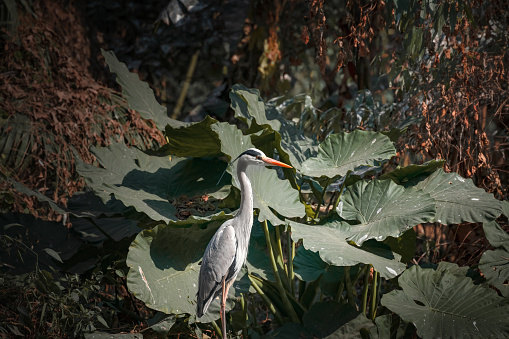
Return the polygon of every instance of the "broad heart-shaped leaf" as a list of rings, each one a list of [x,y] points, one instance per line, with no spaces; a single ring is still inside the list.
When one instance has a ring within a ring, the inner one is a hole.
[[[340,133],[329,135],[319,147],[319,154],[314,158],[310,158],[303,163],[301,169],[302,174],[313,177],[321,177],[334,178],[338,176],[344,176],[349,170],[353,170],[357,167],[363,165],[374,166],[378,162],[389,159],[397,153],[389,138],[381,133],[366,131],[356,130],[350,133]]]
[[[445,173],[441,168],[426,179],[417,184],[415,188],[431,195],[436,201],[436,213],[434,221],[444,224],[456,224],[464,222],[488,222],[493,220],[502,214],[502,202],[494,198],[492,194],[487,193],[482,189],[475,186],[471,179],[466,179],[460,176],[456,173]]]
[[[170,225],[160,225],[150,230],[142,231],[133,242],[130,247],[127,259],[127,264],[130,268],[128,276],[128,285],[131,292],[148,306],[154,309],[170,314],[196,314],[196,299],[197,285],[201,260],[205,249],[212,236],[223,222],[232,216],[222,214],[224,218],[206,222],[202,220],[186,228],[177,223],[170,223]],[[250,241],[246,265],[250,273],[255,273],[265,279],[273,279],[268,259],[265,254],[264,237],[259,224],[255,219]],[[242,283],[248,278],[241,273],[230,290],[229,298],[232,298],[240,292],[247,293],[251,285]],[[219,317],[219,301],[215,300],[211,305],[206,315],[199,320],[202,322],[209,322]]]
[[[269,120],[266,115],[265,104],[260,95],[259,91],[256,89],[251,89],[239,84],[233,85],[229,95],[231,100],[231,106],[235,113],[235,117],[247,123],[248,127],[251,127],[253,120],[257,124],[261,126],[267,125],[275,131],[279,130],[281,124],[277,119]]]
[[[250,133],[259,132],[265,128],[274,133],[274,144],[270,143],[268,146],[277,149],[282,161],[288,162],[298,170],[304,160],[316,154],[317,143],[312,139],[305,136],[295,125],[292,121],[287,121],[283,116],[274,102],[266,104],[263,101],[258,90],[254,89],[249,89],[242,85],[237,84],[232,87],[230,95],[232,109],[235,111],[235,117],[243,121],[248,125]],[[256,144],[260,149],[264,148]],[[285,105],[286,101],[281,105]]]
[[[268,220],[274,226],[284,223],[270,210],[273,209],[283,216],[290,218],[295,217],[303,217],[305,214],[305,206],[300,201],[299,196],[299,192],[293,188],[288,180],[282,180],[278,178],[276,171],[267,168],[250,166],[247,170],[247,174],[252,184],[253,190],[253,207],[259,209],[258,219],[261,221]]]
[[[405,167],[401,167],[399,166],[394,170],[390,172],[386,173],[380,177],[381,180],[386,179],[392,179],[396,183],[405,187],[412,186],[416,184],[426,178],[432,173],[439,168],[442,168],[446,160],[431,160],[421,165],[412,164]]]
[[[299,279],[307,282],[311,282],[320,278],[319,285],[322,292],[326,295],[331,297],[335,297],[338,291],[339,287],[344,275],[344,267],[336,266],[328,264],[322,260],[317,252],[313,252],[304,248],[304,246],[300,246],[298,249],[293,261],[295,274]],[[359,266],[357,265],[350,269],[350,275],[353,276],[357,274]]]
[[[138,211],[144,213],[153,220],[166,222],[178,220],[175,215],[176,209],[168,200],[184,194],[190,196],[214,191],[231,180],[227,175],[217,187],[217,181],[225,167],[224,163],[217,159],[199,159],[171,158],[160,156],[150,156],[137,149],[128,147],[124,144],[117,143],[104,148],[92,148],[92,151],[103,168],[82,163],[78,163],[77,170],[85,179],[88,186],[107,203],[111,198],[112,194],[127,206],[132,206]]]
[[[214,119],[207,115],[203,121],[179,126],[174,126],[169,123],[166,127],[165,132],[168,144],[163,146],[163,150],[167,151],[171,154],[181,157],[213,157],[220,154],[221,147],[219,138],[217,133],[212,130],[212,126],[218,122]]]
[[[488,283],[498,289],[505,297],[509,297],[509,251],[504,248],[500,248],[493,250],[489,250],[483,253],[479,264],[479,268],[483,273]]]
[[[196,295],[198,287],[199,264],[209,240],[223,222],[217,221],[212,221],[203,230],[199,225],[194,225],[189,228],[176,228],[166,225],[160,225],[150,230],[144,230],[136,238],[130,246],[126,262],[130,268],[127,279],[129,290],[149,307],[170,314],[186,314],[196,315]],[[200,319],[203,323],[218,319],[219,300],[214,300],[211,305],[206,315]],[[233,289],[231,289],[230,297],[233,297]]]
[[[509,304],[492,289],[479,285],[475,285],[470,278],[450,273],[448,267],[455,264],[444,265],[440,263],[437,270],[429,269],[423,269],[415,265],[404,272],[398,280],[402,290],[396,290],[384,295],[381,300],[381,304],[397,314],[404,320],[413,323],[416,327],[418,336],[425,339],[430,338],[500,338],[507,337],[509,332]]]
[[[383,240],[388,236],[397,237],[410,228],[423,222],[427,222],[435,216],[435,202],[429,194],[417,191],[412,188],[405,188],[396,184],[390,180],[373,180],[369,182],[360,181],[348,187],[338,208],[340,216],[347,220],[356,220],[361,223],[350,227],[351,234],[348,239],[360,245],[367,239]]]
[[[136,111],[145,119],[150,119],[154,121],[158,129],[162,131],[166,125],[170,124],[174,126],[183,125],[184,123],[167,117],[167,109],[163,106],[159,104],[155,98],[153,90],[149,87],[147,83],[140,80],[138,74],[132,73],[127,69],[126,65],[118,60],[112,51],[107,51],[100,49],[110,69],[110,71],[117,74],[116,80],[122,88],[122,92],[128,103],[130,108]]]
[[[230,161],[232,161],[238,157],[242,153],[248,149],[255,147],[251,141],[250,136],[244,136],[241,130],[240,130],[234,125],[224,122],[211,125],[211,130],[217,135],[219,142],[219,148],[220,152],[221,152],[229,157]],[[237,163],[233,163],[231,167],[231,173],[235,173],[237,172],[232,170],[236,168]]]
[[[489,250],[483,253],[479,264],[479,268],[483,273],[488,283],[496,287],[505,297],[509,297],[509,234],[504,231],[495,220],[494,222],[486,223],[483,226],[486,236],[491,245],[497,249],[493,250]]]
[[[290,221],[290,225],[292,228],[292,239],[296,242],[303,238],[303,245],[306,249],[316,252],[318,251],[321,258],[328,264],[338,266],[353,266],[360,263],[372,264],[376,270],[380,272],[381,276],[385,278],[392,278],[404,271],[405,265],[400,262],[401,257],[397,254],[392,252],[389,247],[383,244],[372,240],[367,242],[361,247],[350,245],[345,239],[351,235],[347,230],[349,227],[345,222],[333,222],[320,226],[314,226],[306,225]]]
[[[483,224],[483,228],[487,239],[493,247],[497,248],[501,247],[509,251],[509,234],[502,229],[496,221]]]

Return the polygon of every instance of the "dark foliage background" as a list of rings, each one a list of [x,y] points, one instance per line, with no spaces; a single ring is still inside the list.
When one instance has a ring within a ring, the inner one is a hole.
[[[137,333],[163,320],[165,315],[149,309],[131,295],[126,284],[127,267],[125,261],[128,246],[139,229],[135,223],[116,228],[108,236],[98,231],[103,224],[124,225],[131,212],[121,204],[106,207],[89,193],[75,168],[78,160],[98,167],[90,146],[104,146],[118,140],[142,150],[157,150],[167,142],[160,130],[129,107],[104,62],[100,49],[110,50],[153,89],[159,102],[168,108],[169,117],[183,121],[200,121],[206,116],[243,125],[234,118],[228,94],[235,83],[259,89],[266,100],[274,97],[297,98],[295,108],[287,111],[287,119],[295,119],[308,136],[320,141],[332,133],[357,129],[387,131],[396,126],[407,129],[397,144],[397,155],[389,166],[420,163],[433,159],[445,159],[445,171],[458,173],[501,200],[508,200],[509,166],[509,22],[509,5],[503,0],[447,1],[371,1],[214,0],[130,1],[26,1],[2,0],[0,6],[2,52],[0,56],[0,195],[2,251],[0,261],[0,337],[76,337],[97,328],[114,332]],[[413,263],[446,261],[473,266],[490,246],[479,223],[455,225],[425,224],[415,227],[418,246]],[[181,219],[218,202],[199,196],[173,202]],[[8,178],[20,183],[70,210],[68,214],[57,213],[48,204],[13,187]],[[174,324],[171,335],[199,336],[201,329],[169,316],[167,325]],[[270,327],[262,319],[269,311],[260,309],[260,326]],[[507,217],[498,219],[502,229],[508,230]]]

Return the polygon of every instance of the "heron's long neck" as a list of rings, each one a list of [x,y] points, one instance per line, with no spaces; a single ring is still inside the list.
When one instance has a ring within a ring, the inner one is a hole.
[[[236,217],[241,221],[237,226],[243,228],[242,231],[246,234],[250,235],[251,230],[253,222],[253,196],[251,183],[246,173],[247,166],[244,162],[239,162],[237,169],[237,176],[239,180],[241,193],[241,201],[239,210]]]

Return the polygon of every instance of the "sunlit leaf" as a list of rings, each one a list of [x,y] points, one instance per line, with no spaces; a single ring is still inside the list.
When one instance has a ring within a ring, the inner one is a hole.
[[[487,193],[482,189],[475,186],[471,179],[466,179],[460,176],[456,173],[446,173],[441,169],[436,171],[425,180],[417,184],[415,188],[431,195],[436,201],[436,213],[434,221],[444,224],[455,224],[465,222],[488,222],[493,220],[502,214],[502,202],[494,198],[492,194]]]
[[[300,201],[299,192],[293,188],[288,181],[279,179],[275,170],[250,166],[247,171],[253,187],[253,201],[254,207],[259,209],[259,215],[258,217],[260,221],[268,220],[274,225],[282,224],[281,220],[270,210],[273,209],[283,216],[290,218],[295,217],[303,217],[305,214],[305,207]]]
[[[339,133],[328,136],[322,144],[320,144],[318,155],[305,161],[302,165],[301,172],[305,175],[316,177],[321,177],[334,178],[338,176],[344,176],[349,170],[353,170],[361,165],[374,166],[381,161],[389,159],[396,154],[395,148],[387,136],[377,132],[356,130],[350,133]]]
[[[351,225],[349,229],[351,233],[348,239],[360,245],[367,239],[383,240],[388,236],[397,237],[410,228],[423,222],[427,222],[435,216],[435,201],[430,195],[411,188],[405,188],[389,180],[374,180],[369,182],[361,181],[347,188],[338,209],[339,216],[347,220],[357,220],[359,224]]]
[[[260,126],[270,126],[274,131],[278,131],[281,125],[281,124],[277,119],[269,120],[266,115],[264,102],[261,98],[259,91],[256,89],[250,89],[240,84],[236,84],[232,86],[230,94],[231,106],[235,113],[235,117],[247,123],[250,128],[253,121]]]
[[[205,119],[200,122],[177,126],[171,125],[170,124],[166,126],[165,131],[168,144],[164,146],[163,150],[167,150],[170,154],[181,157],[213,157],[219,155],[221,146],[219,138],[216,132],[213,131],[212,126],[218,121],[206,115]]]
[[[85,179],[88,186],[107,203],[111,198],[112,194],[125,205],[134,207],[138,211],[144,213],[153,220],[167,222],[177,220],[175,207],[168,200],[183,195],[191,196],[214,191],[229,181],[229,176],[224,176],[222,182],[216,185],[225,164],[217,159],[189,159],[173,157],[155,156],[150,156],[135,148],[130,148],[123,144],[113,144],[107,147],[91,149],[104,169],[83,163],[78,163],[77,170]]]
[[[155,98],[154,93],[147,83],[140,80],[138,74],[132,73],[127,69],[126,65],[118,60],[112,51],[107,51],[100,49],[110,69],[110,71],[117,74],[116,80],[122,88],[122,92],[128,103],[130,108],[136,111],[145,119],[150,119],[154,121],[158,129],[162,131],[168,123],[175,126],[184,124],[182,122],[172,119],[167,116],[167,109],[163,106],[159,104]]]
[[[189,228],[175,228],[165,225],[160,225],[151,230],[142,231],[131,244],[127,258],[127,264],[130,268],[127,280],[128,287],[133,295],[144,302],[149,307],[170,314],[185,314],[196,315],[196,295],[198,287],[199,264],[209,240],[223,222],[213,221],[204,229],[195,224]],[[203,322],[209,322],[219,317],[219,300],[215,299],[212,303],[207,314],[199,320]],[[233,297],[233,288],[229,296]]]
[[[305,248],[314,252],[318,252],[322,260],[330,265],[341,266],[353,266],[361,263],[372,264],[376,270],[380,272],[382,277],[387,278],[392,278],[404,271],[405,265],[400,262],[401,257],[397,254],[392,252],[388,246],[372,241],[368,241],[361,247],[349,244],[346,239],[350,236],[349,227],[346,223],[332,222],[322,226],[314,226],[306,225],[294,222],[290,222],[292,229],[292,239],[296,242],[303,238],[303,244]]]
[[[494,221],[483,225],[486,237],[495,250],[489,250],[483,253],[479,264],[479,268],[482,272],[486,279],[487,283],[496,287],[504,296],[509,297],[509,234],[500,227],[496,221]]]
[[[338,291],[339,287],[344,275],[344,267],[336,266],[328,264],[322,260],[317,252],[313,252],[304,248],[304,246],[300,246],[298,249],[293,261],[295,274],[299,279],[307,282],[311,282],[320,278],[319,285],[322,292],[328,296],[334,297]],[[350,274],[356,274],[358,270],[358,266],[354,266],[350,271]]]
[[[449,266],[454,264],[445,265],[441,263],[436,270],[432,269],[423,269],[418,266],[414,266],[407,270],[397,279],[402,290],[396,290],[384,295],[381,300],[382,305],[397,313],[403,320],[414,323],[420,338],[473,338],[488,337],[499,338],[506,337],[509,332],[509,304],[493,290],[480,285],[475,285],[470,278],[453,274],[448,270]]]

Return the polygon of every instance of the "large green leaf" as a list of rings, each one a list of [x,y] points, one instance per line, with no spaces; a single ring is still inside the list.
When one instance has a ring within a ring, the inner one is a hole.
[[[224,154],[228,156],[230,161],[232,161],[238,157],[242,153],[248,149],[255,147],[251,141],[250,136],[244,136],[241,130],[234,125],[224,122],[220,123],[216,123],[211,126],[211,130],[217,135],[220,142],[220,151]],[[229,167],[230,173],[237,173],[232,169],[236,169],[237,163],[234,163],[230,169]]]
[[[479,268],[483,273],[488,283],[496,287],[505,297],[509,297],[509,234],[500,227],[496,221],[485,223],[483,226],[486,236],[493,247],[495,247],[495,250],[489,250],[483,253],[479,264]]]
[[[165,225],[160,225],[150,230],[146,230],[140,233],[133,242],[130,247],[126,262],[130,268],[127,279],[129,290],[149,307],[170,314],[186,314],[196,315],[196,295],[198,287],[199,263],[210,239],[223,222],[213,221],[204,229],[197,225],[193,225],[189,228],[175,228]],[[206,315],[200,319],[203,323],[219,318],[219,300],[215,299],[212,303]],[[231,289],[230,298],[234,295],[235,290]]]
[[[300,246],[298,249],[293,262],[295,275],[301,280],[308,282],[314,281],[320,278],[319,285],[322,292],[328,296],[335,297],[337,293],[345,272],[344,267],[336,266],[328,264],[322,260],[317,252],[313,252],[304,248],[304,246]],[[354,269],[350,269],[350,275],[356,275],[359,267],[354,265]]]
[[[501,247],[509,251],[509,234],[501,228],[497,222],[493,221],[488,223],[483,224],[483,228],[485,233],[485,235],[488,240],[493,247],[497,248]]]
[[[253,187],[253,201],[254,207],[259,209],[259,221],[269,220],[275,226],[283,223],[272,211],[272,209],[276,211],[283,216],[290,218],[295,217],[303,217],[305,214],[305,207],[300,201],[299,192],[293,188],[288,180],[283,180],[279,179],[275,170],[259,167],[249,166],[247,172]]]
[[[320,226],[314,226],[306,225],[294,222],[290,222],[292,229],[292,239],[296,242],[303,238],[303,247],[314,252],[318,252],[322,260],[331,265],[340,266],[353,266],[360,263],[372,264],[376,270],[380,272],[382,277],[387,278],[392,278],[404,271],[405,265],[400,262],[401,257],[397,254],[392,252],[388,246],[374,241],[367,241],[361,248],[350,244],[345,240],[352,234],[348,231],[349,227],[346,223],[333,222]]]
[[[249,89],[241,85],[235,84],[230,92],[231,106],[235,113],[235,117],[247,123],[250,133],[257,132],[261,132],[265,128],[264,134],[273,133],[272,140],[275,142],[266,145],[272,149],[277,149],[282,160],[299,169],[302,162],[306,159],[316,154],[317,142],[310,138],[306,137],[302,131],[298,129],[292,121],[287,121],[280,112],[282,106],[286,107],[286,103],[293,100],[287,100],[282,105],[276,106],[274,102],[267,104],[264,103],[258,90],[254,89]],[[263,150],[263,148],[253,140],[259,148]]]
[[[434,221],[444,224],[455,224],[465,222],[488,222],[493,220],[502,214],[502,202],[494,198],[493,194],[488,194],[482,189],[475,186],[471,179],[466,179],[460,176],[456,173],[445,173],[441,168],[426,179],[417,184],[415,188],[431,195],[436,201],[437,210]]]
[[[353,185],[348,187],[338,207],[338,212],[341,217],[347,220],[355,220],[361,223],[350,227],[351,234],[348,239],[360,245],[367,239],[384,240],[387,236],[397,237],[410,228],[421,223],[431,220],[435,214],[435,201],[429,194],[417,191],[412,188],[405,188],[396,184],[390,180],[373,180],[369,182],[359,181]]]
[[[147,83],[140,80],[138,74],[132,73],[127,69],[126,65],[118,60],[112,51],[107,51],[100,49],[110,69],[110,71],[117,74],[116,80],[122,88],[122,92],[128,103],[130,108],[136,111],[145,119],[150,119],[154,121],[158,129],[162,131],[168,123],[174,126],[185,124],[167,116],[167,109],[163,106],[159,104],[155,98],[153,90],[149,87]]]
[[[84,177],[87,184],[107,203],[113,195],[127,206],[132,206],[138,211],[147,214],[152,220],[168,222],[177,220],[175,207],[168,200],[183,195],[190,196],[215,191],[230,180],[228,176],[224,177],[221,183],[216,185],[225,164],[217,159],[198,159],[170,158],[162,156],[150,156],[135,148],[130,148],[123,144],[118,143],[102,148],[92,147],[92,151],[103,168],[101,168],[83,163],[78,163],[78,172]]]
[[[446,160],[431,160],[421,165],[412,164],[405,167],[401,167],[399,166],[394,170],[385,174],[380,177],[381,180],[386,179],[392,179],[396,183],[405,187],[412,186],[416,184],[426,178],[432,173],[439,168],[442,168]]]
[[[437,270],[429,269],[423,269],[415,265],[404,272],[398,281],[402,289],[390,292],[382,297],[381,303],[406,321],[411,322],[416,326],[418,335],[422,338],[503,338],[509,336],[509,304],[493,290],[479,285],[475,285],[470,278],[449,272],[449,267],[457,265],[440,263]]]
[[[127,263],[130,268],[128,279],[128,286],[135,296],[146,303],[150,307],[169,314],[179,314],[186,313],[196,315],[196,309],[195,305],[200,262],[204,251],[212,236],[223,222],[232,216],[223,214],[212,221],[199,220],[193,224],[189,224],[185,227],[179,222],[159,225],[152,229],[141,232],[130,246]],[[265,279],[274,280],[266,253],[265,237],[259,223],[255,219],[246,263],[247,271],[243,269],[230,290],[229,298],[248,292],[251,287],[246,272],[254,273]],[[219,318],[219,303],[216,299],[211,305],[207,314],[199,320],[202,322],[208,322]]]
[[[164,146],[163,150],[167,150],[170,154],[182,157],[212,157],[220,154],[220,141],[217,133],[213,131],[212,126],[218,121],[206,115],[205,119],[199,122],[179,126],[167,125],[165,131],[168,144]]]
[[[319,147],[318,155],[305,161],[302,165],[301,172],[305,175],[313,177],[321,177],[334,178],[338,176],[344,176],[348,171],[353,170],[357,167],[362,165],[375,166],[378,162],[389,159],[396,154],[395,148],[388,137],[380,133],[367,131],[356,130],[350,133],[341,133],[329,135]]]
[[[229,95],[231,100],[231,106],[235,113],[235,117],[247,123],[250,128],[254,120],[258,126],[270,126],[274,131],[278,131],[281,125],[281,124],[277,119],[269,120],[266,115],[265,104],[260,95],[259,91],[256,89],[251,89],[239,84],[233,85]]]

